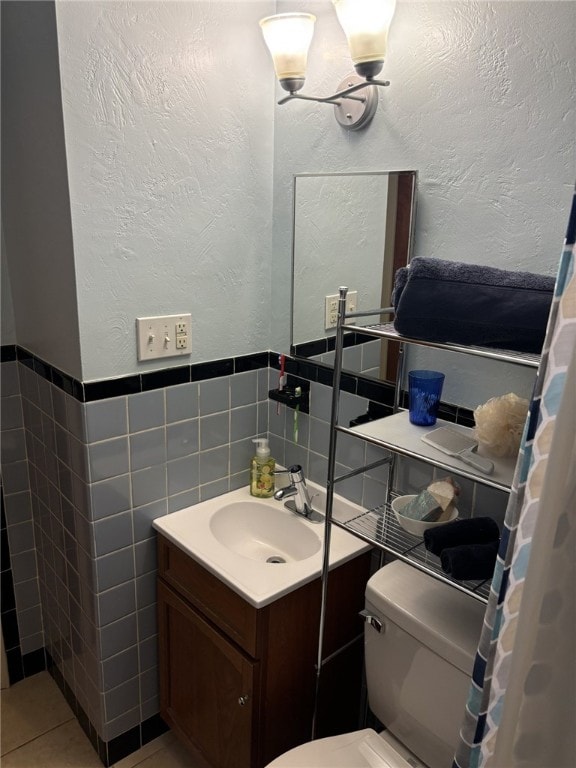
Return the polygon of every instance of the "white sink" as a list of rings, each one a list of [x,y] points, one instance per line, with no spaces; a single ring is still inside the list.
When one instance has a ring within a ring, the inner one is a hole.
[[[286,511],[280,503],[275,507],[251,501],[236,501],[224,505],[212,515],[209,525],[211,532],[218,541],[229,549],[245,557],[258,561],[279,564],[306,559],[319,552],[322,545],[323,526],[314,530],[295,514]]]
[[[319,576],[322,568],[325,520],[309,520],[286,509],[283,503],[272,499],[258,499],[250,495],[248,488],[242,488],[156,519],[153,524],[158,531],[224,582],[255,607],[262,607]],[[330,563],[331,568],[346,562],[369,548],[367,544],[334,525],[331,532]],[[336,495],[334,499],[334,517],[348,520],[363,512],[362,508]],[[324,512],[325,490],[307,480],[315,511]]]

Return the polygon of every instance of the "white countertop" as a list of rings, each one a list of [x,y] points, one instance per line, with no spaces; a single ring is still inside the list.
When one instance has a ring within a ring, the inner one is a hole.
[[[290,516],[295,514],[284,508],[282,502],[271,499],[259,499],[252,496],[246,487],[197,504],[156,519],[153,523],[155,529],[258,609],[265,606],[302,585],[319,577],[322,568],[324,529],[324,521],[314,522],[298,517],[304,525],[312,527],[322,541],[322,545],[314,555],[302,560],[283,563],[270,563],[252,559],[236,553],[218,541],[211,530],[210,521],[214,514],[225,505],[241,502],[272,507],[271,514],[283,513]],[[331,526],[330,569],[345,562],[370,548],[366,543],[336,526]],[[335,495],[334,502],[334,515],[346,519],[364,513],[364,509]],[[308,481],[310,495],[319,494],[313,497],[313,509],[324,512],[325,490]]]

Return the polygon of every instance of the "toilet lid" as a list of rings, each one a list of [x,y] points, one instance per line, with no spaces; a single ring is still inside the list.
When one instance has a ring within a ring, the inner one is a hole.
[[[270,763],[266,768],[414,768],[396,750],[372,729],[365,729],[355,732],[308,742],[285,753]]]

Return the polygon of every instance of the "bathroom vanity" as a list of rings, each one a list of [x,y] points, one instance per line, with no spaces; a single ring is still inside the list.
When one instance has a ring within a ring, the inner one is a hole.
[[[158,592],[161,716],[184,743],[200,751],[213,768],[259,768],[289,749],[310,739],[316,689],[316,669],[321,600],[320,551],[315,555],[317,567],[292,588],[279,589],[277,598],[267,596],[261,601],[247,598],[228,582],[238,555],[228,554],[222,579],[214,566],[190,555],[176,532],[179,512],[156,521],[159,559]],[[370,570],[371,552],[347,533],[352,549],[330,570],[324,638],[324,657],[331,659],[323,669],[317,713],[318,735],[325,736],[357,728],[361,694],[362,644],[363,625],[358,615],[364,604],[364,591]],[[303,573],[308,557],[299,563],[258,563],[257,568],[273,582],[280,568],[286,573]],[[256,502],[269,505],[270,514],[289,514],[299,526],[301,522],[278,503]],[[200,520],[205,503],[186,511]],[[241,557],[248,573],[252,565],[248,557]],[[171,529],[169,517],[176,521]]]

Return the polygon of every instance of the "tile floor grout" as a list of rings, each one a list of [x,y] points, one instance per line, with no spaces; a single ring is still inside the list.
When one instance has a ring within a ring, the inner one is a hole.
[[[61,768],[68,765],[77,768],[101,768],[101,761],[52,677],[45,671],[23,680],[1,692],[2,744],[0,750],[2,768]],[[113,764],[111,768],[198,768],[205,764],[184,749],[169,730],[131,754]]]

